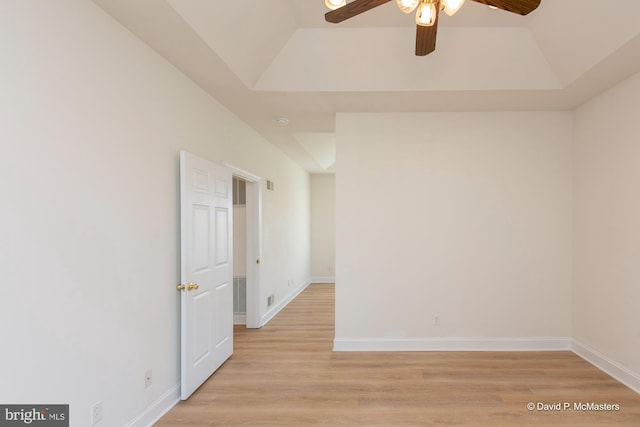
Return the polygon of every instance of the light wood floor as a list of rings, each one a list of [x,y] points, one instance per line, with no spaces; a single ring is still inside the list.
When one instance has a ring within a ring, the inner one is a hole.
[[[334,292],[333,284],[313,284],[262,329],[250,330],[236,326],[234,355],[187,401],[181,402],[160,420],[155,426],[225,426],[248,425],[277,426],[419,426],[442,425],[487,426],[640,426],[640,396],[570,352],[444,352],[332,353]],[[574,402],[619,404],[620,411],[528,411],[528,402],[550,404],[567,402],[573,407]]]

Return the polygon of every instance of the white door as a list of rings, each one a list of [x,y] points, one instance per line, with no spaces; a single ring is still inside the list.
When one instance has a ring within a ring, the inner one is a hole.
[[[181,294],[181,398],[185,400],[219,367],[232,355],[233,347],[232,222],[231,218],[232,198],[232,175],[227,168],[197,157],[182,150],[180,156],[181,204],[181,283],[178,287]]]

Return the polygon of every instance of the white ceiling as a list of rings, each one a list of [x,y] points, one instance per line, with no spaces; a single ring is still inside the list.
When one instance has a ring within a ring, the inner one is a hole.
[[[100,6],[199,85],[311,173],[331,173],[335,159],[335,112],[462,111],[572,109],[624,78],[640,71],[640,0],[544,0],[536,11],[525,17],[498,10],[470,1],[453,17],[441,16],[436,52],[425,57],[414,57],[415,24],[412,17],[400,12],[393,1],[339,24],[326,24],[324,0],[93,0]],[[288,126],[279,125],[276,118],[288,118]]]

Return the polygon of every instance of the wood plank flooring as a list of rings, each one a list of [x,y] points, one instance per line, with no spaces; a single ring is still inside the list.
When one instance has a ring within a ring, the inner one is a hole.
[[[525,426],[640,426],[640,396],[570,352],[404,352],[332,353],[334,310],[334,286],[330,284],[313,284],[304,291],[266,326],[258,331],[236,326],[234,355],[187,401],[181,402],[161,419],[155,426],[237,426],[244,425],[267,426]],[[574,411],[574,403],[607,403],[620,405],[617,411]],[[571,410],[527,410],[529,402],[536,404],[568,403]]]

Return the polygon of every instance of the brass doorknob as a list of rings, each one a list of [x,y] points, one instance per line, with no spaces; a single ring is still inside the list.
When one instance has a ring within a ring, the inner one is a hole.
[[[179,291],[183,291],[185,290],[190,291],[199,289],[199,285],[191,282],[190,282],[186,285],[182,284],[178,284],[175,288]]]

